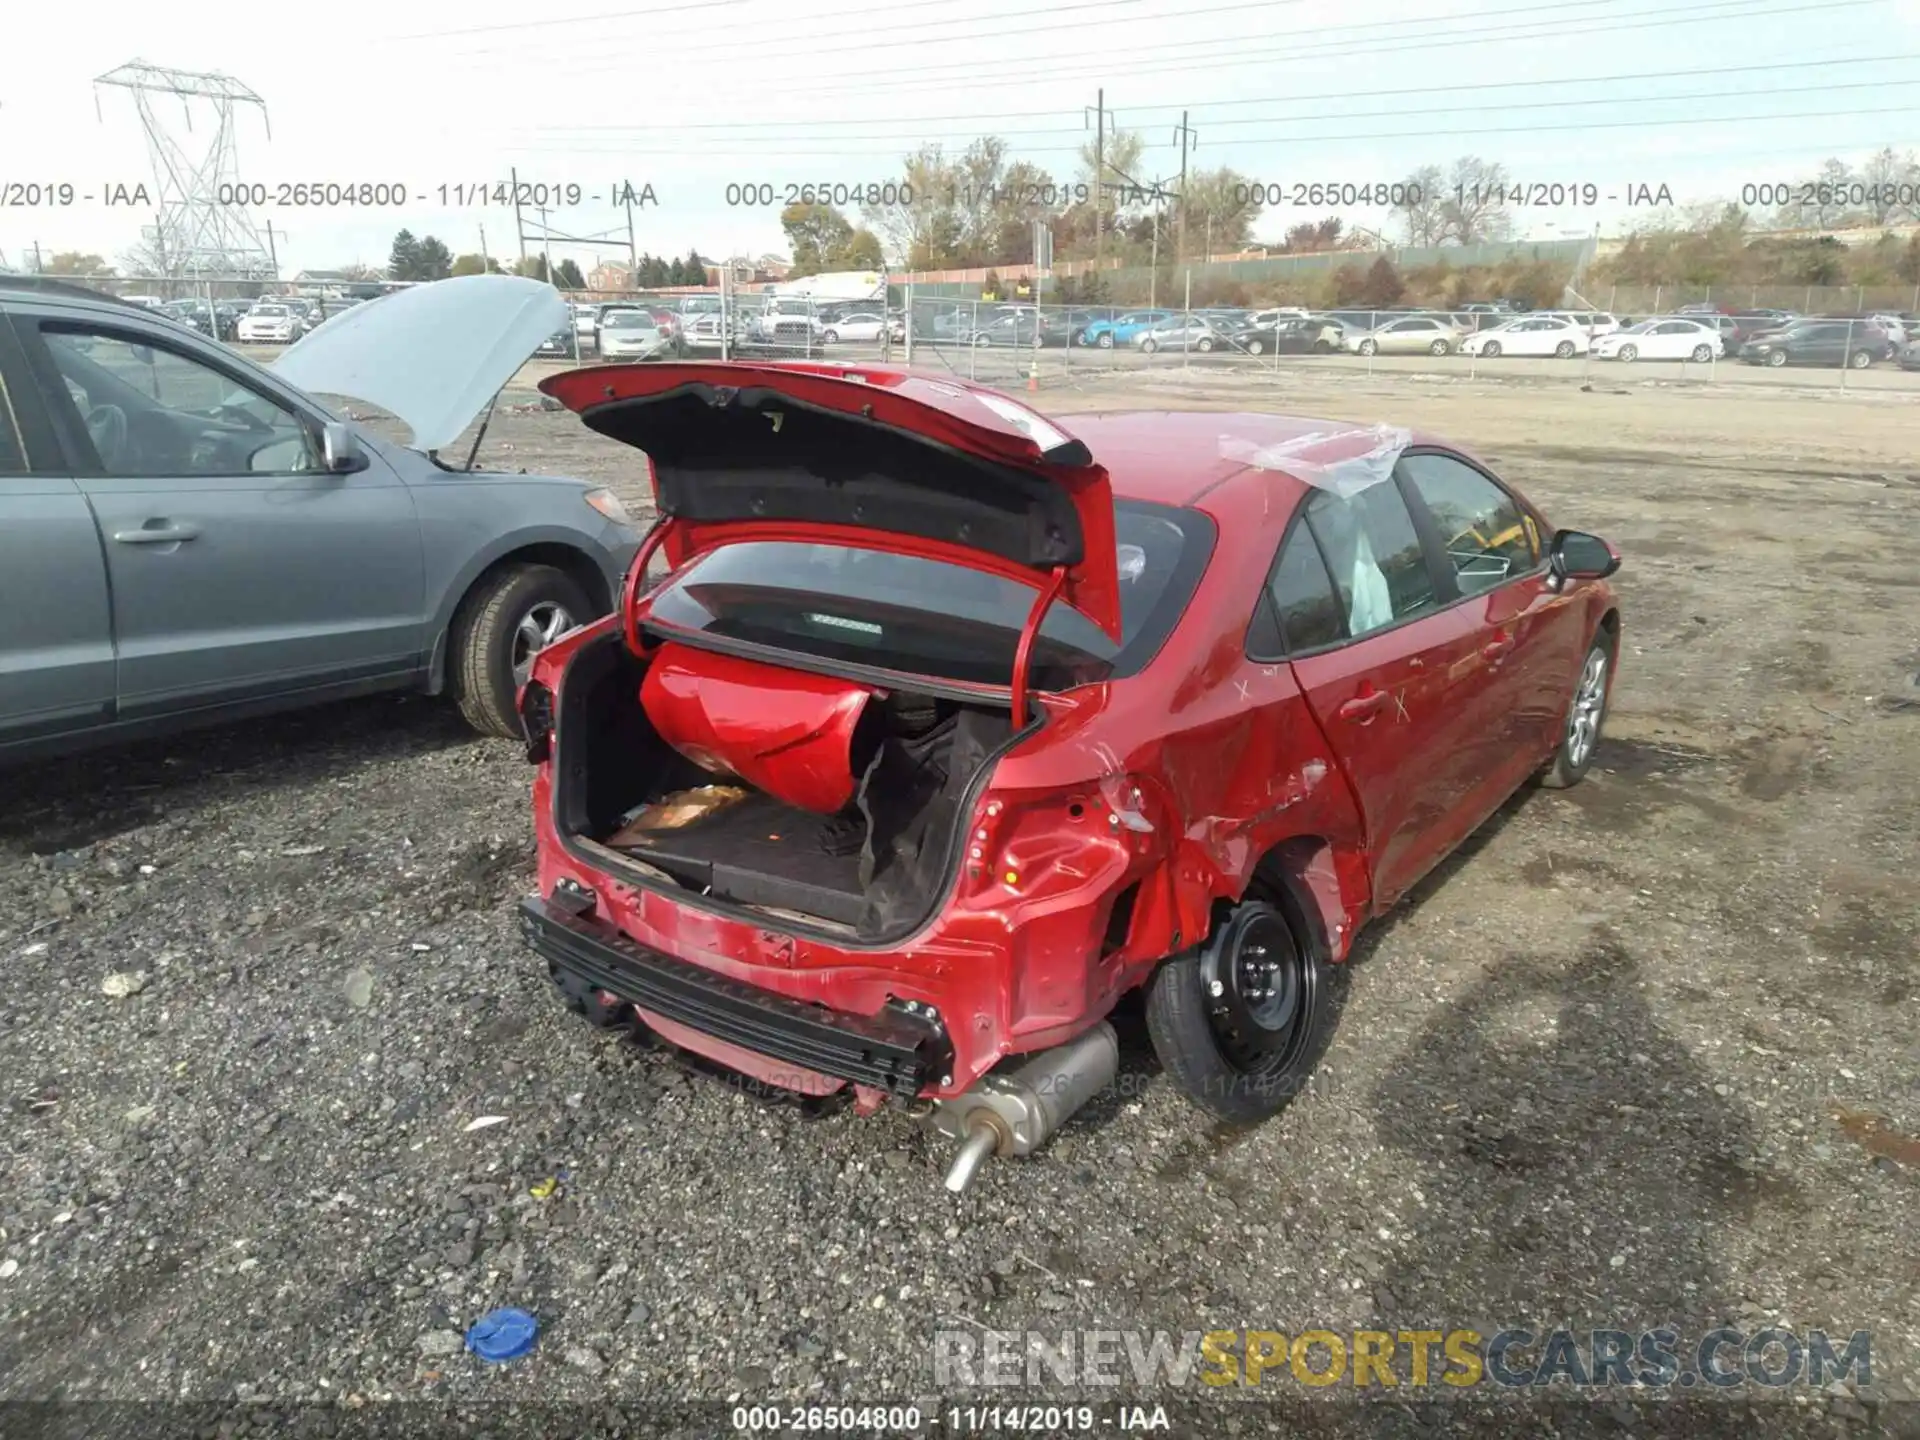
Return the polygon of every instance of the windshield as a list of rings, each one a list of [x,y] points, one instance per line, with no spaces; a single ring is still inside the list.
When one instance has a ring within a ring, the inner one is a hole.
[[[1009,684],[1016,645],[1035,597],[1035,588],[955,564],[845,546],[768,541],[730,544],[699,559],[654,598],[650,615],[662,624],[842,662],[860,663],[964,683]],[[1115,511],[1122,604],[1122,638],[1118,646],[1080,614],[1057,604],[1049,612],[1033,654],[1033,680],[1040,688],[1060,689],[1132,673],[1153,656],[1187,602],[1211,547],[1215,527],[1197,510],[1121,501]]]
[[[284,318],[289,312],[282,306],[261,306],[254,309],[252,313],[256,318]]]
[[[1616,332],[1620,334],[1641,334],[1648,333],[1652,330],[1654,322],[1644,321]]]
[[[651,317],[638,312],[624,311],[612,313],[602,318],[601,325],[602,329],[630,329],[651,328],[654,322]]]

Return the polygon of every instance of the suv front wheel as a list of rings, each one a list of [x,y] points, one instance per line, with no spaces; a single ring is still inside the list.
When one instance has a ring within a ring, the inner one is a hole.
[[[479,733],[513,739],[521,735],[516,701],[537,653],[562,635],[593,618],[596,610],[578,583],[556,567],[532,564],[509,564],[482,578],[463,600],[451,627],[447,662],[449,689],[467,722]]]

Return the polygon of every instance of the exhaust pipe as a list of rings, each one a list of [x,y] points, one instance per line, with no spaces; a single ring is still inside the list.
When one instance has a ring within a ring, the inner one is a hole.
[[[1118,1068],[1118,1041],[1112,1025],[1103,1021],[1071,1042],[1035,1054],[1010,1071],[988,1073],[964,1094],[952,1100],[938,1102],[927,1119],[934,1130],[962,1143],[945,1179],[945,1187],[955,1195],[966,1190],[982,1165],[992,1156],[1027,1156],[1045,1144],[1074,1113],[1115,1081]]]

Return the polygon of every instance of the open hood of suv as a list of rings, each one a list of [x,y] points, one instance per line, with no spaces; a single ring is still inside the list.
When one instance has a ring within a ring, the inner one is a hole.
[[[572,324],[568,304],[554,287],[528,278],[480,274],[418,285],[346,310],[292,345],[273,367],[275,374],[306,391],[364,401],[391,413],[411,429],[413,446],[431,452],[454,441],[547,338]]]
[[[578,413],[594,431],[638,448],[649,457],[658,511],[677,520],[665,554],[674,563],[728,541],[789,539],[872,548],[945,560],[1041,586],[1057,567],[1065,572],[1058,597],[1118,641],[1122,614],[1110,479],[1082,442],[1024,405],[985,387],[850,364],[713,362],[584,368],[547,378],[538,388]]]

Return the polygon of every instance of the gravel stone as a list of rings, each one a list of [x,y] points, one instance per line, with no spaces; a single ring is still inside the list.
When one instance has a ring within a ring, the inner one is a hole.
[[[891,1108],[869,1118],[774,1102],[567,1013],[518,935],[514,904],[537,884],[523,747],[474,738],[440,700],[386,696],[9,771],[0,782],[0,1176],[0,1398],[218,1403],[218,1440],[288,1427],[295,1405],[397,1415],[413,1400],[452,1408],[718,1402],[765,1372],[751,1399],[912,1400],[929,1389],[935,1329],[1123,1330],[1676,1326],[1690,1342],[1721,1321],[1872,1331],[1874,1383],[1854,1394],[1641,1403],[1614,1393],[1561,1414],[1538,1395],[1251,1394],[1205,1436],[1593,1435],[1605,1423],[1637,1436],[1833,1434],[1883,1395],[1920,1374],[1920,1189],[1899,1145],[1920,1135],[1912,1053],[1920,995],[1920,717],[1863,698],[1913,692],[1914,378],[1879,366],[1843,395],[1810,370],[1797,390],[1637,372],[1615,395],[1480,365],[1478,380],[1287,363],[1275,381],[1215,382],[1197,360],[1156,379],[1043,391],[1043,407],[1193,403],[1397,419],[1472,443],[1552,517],[1619,543],[1626,647],[1606,743],[1585,785],[1523,794],[1362,940],[1339,985],[1342,1018],[1314,1088],[1265,1125],[1230,1133],[1197,1113],[1154,1060],[1137,1006],[1120,1006],[1121,1080],[1031,1159],[991,1161],[963,1197],[940,1187],[949,1147]],[[645,464],[565,414],[496,414],[481,462],[589,477],[641,503]],[[559,1344],[502,1368],[462,1360],[464,1323],[500,1305],[530,1309]],[[139,1000],[99,1002],[103,975],[149,975]],[[1239,743],[1227,717],[1197,716],[1220,755]],[[346,986],[357,970],[378,979],[363,1006]]]

